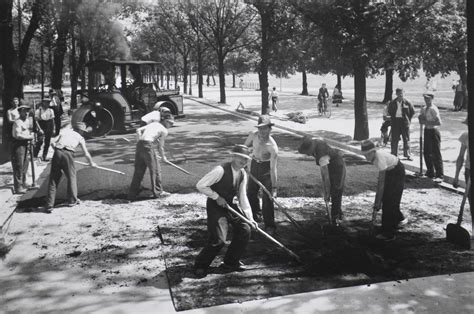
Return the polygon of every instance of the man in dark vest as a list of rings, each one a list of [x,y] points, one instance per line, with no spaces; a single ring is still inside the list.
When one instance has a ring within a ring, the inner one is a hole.
[[[411,120],[415,112],[413,106],[404,96],[404,92],[402,88],[397,88],[396,93],[397,97],[389,103],[388,108],[388,112],[390,116],[392,132],[391,147],[391,152],[393,156],[398,156],[398,146],[400,135],[402,136],[403,141],[403,145],[404,157],[409,160],[412,160],[410,150],[410,128]]]
[[[316,138],[305,137],[298,150],[299,153],[314,157],[318,166],[320,166],[322,180],[324,191],[324,199],[326,203],[332,200],[331,209],[331,224],[338,225],[341,221],[343,217],[341,207],[346,171],[345,163],[342,157],[322,139]]]
[[[247,185],[248,179],[244,168],[250,158],[249,155],[249,148],[244,145],[235,145],[231,152],[232,156],[232,160],[216,167],[203,177],[196,185],[197,189],[208,197],[206,205],[207,215],[207,225],[209,234],[209,238],[207,244],[201,251],[196,258],[194,266],[194,273],[199,278],[205,277],[209,266],[225,244],[228,230],[228,224],[232,224],[233,234],[233,238],[231,243],[228,248],[224,258],[224,263],[220,266],[226,271],[243,271],[245,268],[240,260],[245,251],[250,238],[251,230],[251,226],[229,212],[226,208],[227,204],[248,218],[253,224],[252,228],[257,229],[257,223],[254,221],[251,208],[247,196]],[[233,203],[234,197],[237,197],[240,206],[237,206]]]

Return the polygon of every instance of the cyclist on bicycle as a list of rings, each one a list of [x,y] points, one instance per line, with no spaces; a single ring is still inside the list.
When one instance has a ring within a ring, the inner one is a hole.
[[[320,113],[323,111],[323,107],[322,106],[324,100],[324,110],[326,110],[327,103],[326,101],[329,97],[329,93],[325,83],[322,83],[322,85],[320,89],[319,88],[318,99],[319,103],[318,104],[318,109]]]

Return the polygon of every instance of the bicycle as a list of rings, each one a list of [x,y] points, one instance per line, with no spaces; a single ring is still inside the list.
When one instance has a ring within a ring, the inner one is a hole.
[[[327,97],[323,97],[319,103],[318,104],[318,110],[319,116],[322,116],[323,114],[328,118],[330,118],[332,112],[331,107],[331,103],[327,101],[328,99]]]

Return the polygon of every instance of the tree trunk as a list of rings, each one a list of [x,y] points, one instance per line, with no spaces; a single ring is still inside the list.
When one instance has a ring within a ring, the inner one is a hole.
[[[470,145],[474,142],[474,98],[472,95],[474,92],[474,55],[472,52],[474,48],[474,20],[471,18],[467,18],[467,37],[468,51],[471,51],[467,55],[467,78],[466,83],[471,94],[471,97],[467,99],[468,107],[468,125],[469,143],[468,147],[471,164],[472,166],[472,156],[474,156],[474,145]],[[474,1],[466,1],[466,17],[474,16]],[[470,200],[474,200],[474,188],[471,188],[469,192]],[[470,179],[474,178],[474,167],[470,166]]]
[[[225,104],[226,102],[225,82],[224,62],[225,56],[222,51],[218,51],[218,72],[219,78],[220,98],[220,103]]]
[[[187,93],[188,89],[188,61],[187,57],[184,57],[183,55],[183,93]]]
[[[232,76],[232,82],[233,80],[232,84],[232,88],[236,88],[235,81],[236,83],[236,75],[233,71]]]
[[[270,56],[270,49],[271,44],[269,40],[269,33],[271,25],[271,14],[268,8],[264,7],[258,7],[261,17],[261,46],[261,59],[258,73],[259,77],[259,81],[261,92],[261,98],[262,102],[261,107],[261,114],[267,114],[268,108],[268,99],[269,95],[268,90],[268,72]]]
[[[308,95],[307,80],[307,74],[305,69],[303,69],[302,74],[302,85],[303,87],[301,95]]]
[[[337,85],[339,85],[340,89],[341,94],[342,92],[342,76],[339,74],[337,74]]]
[[[62,86],[62,76],[64,64],[64,58],[67,51],[67,36],[68,32],[66,28],[66,30],[59,31],[58,36],[56,43],[56,48],[54,52],[54,57],[52,71],[51,83],[51,87],[55,90],[60,90]]]
[[[199,98],[203,98],[203,69],[202,50],[201,52],[200,47],[198,44],[197,59],[197,66],[198,86],[198,96]]]
[[[354,76],[355,98],[354,109],[355,119],[354,140],[361,141],[369,138],[368,117],[367,111],[366,90],[366,65],[363,61],[354,63]]]
[[[466,65],[465,60],[460,61],[457,66],[458,68],[458,74],[460,77],[460,83],[463,88],[463,95],[462,104],[461,108],[466,109],[467,109],[468,103],[467,82],[467,76]]]
[[[393,76],[394,72],[393,68],[390,67],[385,69],[385,90],[384,97],[382,102],[384,103],[388,102],[392,100],[393,88]]]

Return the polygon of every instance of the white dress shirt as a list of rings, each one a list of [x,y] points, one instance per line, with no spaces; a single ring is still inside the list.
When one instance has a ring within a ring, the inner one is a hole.
[[[151,122],[151,123],[138,129],[137,131],[138,135],[138,140],[142,141],[153,142],[162,138],[162,137],[166,137],[168,134],[168,130],[159,122]]]
[[[211,189],[212,185],[220,181],[224,174],[224,168],[221,166],[217,166],[203,177],[196,185],[197,189],[211,199],[216,200],[219,196],[216,192]],[[252,213],[250,205],[247,196],[246,190],[248,178],[246,172],[242,169],[236,170],[231,166],[234,182],[234,186],[236,185],[241,175],[242,179],[238,191],[238,196],[240,207],[244,213],[247,218],[252,219]]]

